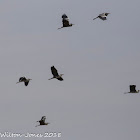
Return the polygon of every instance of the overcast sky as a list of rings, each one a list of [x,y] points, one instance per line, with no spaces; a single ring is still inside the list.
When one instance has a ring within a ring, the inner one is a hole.
[[[140,2],[137,0],[79,0],[72,0],[70,1],[64,0],[0,0],[0,83],[1,87],[0,108],[0,133],[8,132],[15,133],[30,133],[61,132],[61,138],[52,138],[50,139],[69,140],[134,140],[140,140],[140,94],[123,94],[129,91],[129,85],[133,84],[137,85],[136,89],[140,89],[140,79],[139,75],[140,71],[140,20],[139,16],[140,10],[139,6]],[[52,76],[50,69],[53,64],[58,70],[58,72],[63,74],[64,81],[59,81],[55,79],[48,81]],[[56,29],[62,26],[62,21],[61,16],[65,13],[69,17],[70,23],[76,24],[71,27],[58,30]],[[17,84],[16,83],[22,75],[32,79],[32,80],[26,88],[23,83]],[[107,12],[111,13],[105,22],[99,19],[93,20],[99,13]],[[36,121],[40,120],[42,116],[46,116],[46,122],[51,123],[47,126],[34,127],[38,124]],[[48,139],[46,138],[23,138],[14,138],[19,140],[30,139]],[[2,138],[6,140],[9,138]]]

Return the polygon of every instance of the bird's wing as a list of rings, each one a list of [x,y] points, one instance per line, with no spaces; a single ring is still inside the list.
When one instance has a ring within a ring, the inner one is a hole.
[[[23,77],[20,77],[19,80],[19,82],[22,81]]]
[[[70,19],[66,18],[62,20],[63,26],[63,27],[67,27],[69,24],[69,20]]]
[[[30,81],[26,81],[25,83],[24,81],[25,86],[27,86],[29,82]]]
[[[61,77],[57,78],[58,80],[63,81],[63,79],[64,78]]]
[[[102,17],[106,16],[105,13],[103,13],[101,14],[98,15]]]
[[[106,16],[99,16],[100,19],[105,20],[107,19]]]
[[[105,16],[108,16],[108,13],[105,13]]]
[[[24,77],[20,77],[19,80],[19,82],[26,80],[26,78]]]
[[[130,85],[130,91],[136,92],[134,91],[136,91],[135,87],[137,86],[133,85]]]
[[[41,121],[45,123],[46,117],[47,116],[42,116]]]
[[[64,18],[68,18],[66,14],[63,14],[62,16],[63,20]]]
[[[51,71],[53,75],[54,76],[58,76],[58,74],[57,69],[53,66],[51,67]]]
[[[46,118],[46,116],[42,116],[41,120],[45,120]]]

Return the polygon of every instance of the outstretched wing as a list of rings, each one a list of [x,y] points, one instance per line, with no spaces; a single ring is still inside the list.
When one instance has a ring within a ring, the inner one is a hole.
[[[27,79],[24,77],[20,77],[19,80],[19,82],[24,81]]]
[[[57,70],[53,65],[51,68],[51,71],[54,77],[58,76],[58,74]]]
[[[109,16],[107,15],[111,13],[105,13],[105,16]]]
[[[104,17],[106,16],[105,13],[101,13],[103,14],[99,14],[99,16]]]
[[[58,80],[63,81],[63,79],[64,78],[61,77],[57,78]]]
[[[45,123],[46,117],[47,116],[42,116],[41,121]]]
[[[27,86],[29,82],[30,81],[26,81],[25,83],[24,81],[25,86]]]

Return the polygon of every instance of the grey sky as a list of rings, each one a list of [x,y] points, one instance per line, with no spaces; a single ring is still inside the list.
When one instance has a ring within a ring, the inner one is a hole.
[[[0,75],[1,79],[0,82],[1,88],[0,109],[1,113],[0,122],[0,132],[27,133],[62,132],[62,138],[51,138],[62,140],[83,140],[87,139],[104,140],[140,140],[140,124],[139,120],[140,116],[139,108],[140,104],[140,94],[122,94],[129,91],[129,84],[136,84],[138,89],[140,89],[140,77],[139,79],[140,66],[139,62],[140,58],[140,37],[139,0],[130,1],[124,0],[94,0],[73,0],[69,1],[59,0],[0,0],[0,58],[1,70]],[[53,64],[56,67],[59,73],[64,73],[64,81],[53,80],[49,81],[52,76],[50,68]],[[56,29],[62,26],[61,17],[64,12],[69,17],[70,23],[76,24],[72,27],[66,28],[59,30]],[[33,79],[29,84],[26,88],[23,83],[17,84],[16,83],[21,75]],[[48,118],[45,120],[51,124],[47,126],[35,127],[37,121],[44,115]],[[112,13],[107,17],[108,21],[103,21],[97,18],[94,22],[92,19],[102,12],[107,12]],[[24,138],[14,138],[23,140]],[[6,140],[8,138],[2,138]]]

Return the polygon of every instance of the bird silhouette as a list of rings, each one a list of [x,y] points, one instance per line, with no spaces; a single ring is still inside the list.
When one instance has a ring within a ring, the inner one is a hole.
[[[61,74],[59,75],[56,68],[53,66],[52,65],[51,70],[53,77],[47,80],[55,79],[53,78],[55,78],[61,81],[63,81],[62,75],[63,75],[65,74]]]
[[[109,13],[102,13],[101,15],[100,13],[98,17],[97,15],[97,17],[92,20],[94,20],[98,18],[100,18],[102,20],[107,20],[107,18],[108,14],[111,14]]]
[[[140,90],[137,91],[136,89],[136,85],[130,85],[129,88],[130,88],[130,92],[126,92],[123,94],[130,93],[139,93]]]
[[[20,81],[16,83],[24,82],[25,86],[28,86],[30,80],[33,80],[31,79],[27,79],[24,77],[20,77],[19,80]]]
[[[46,122],[48,123],[45,123],[46,117],[47,116],[42,116],[41,120],[37,121],[38,123],[39,121],[40,125],[36,125],[36,127],[42,125],[47,125],[51,123]]]
[[[62,17],[62,22],[63,26],[57,29],[60,29],[66,27],[72,27],[70,26],[75,25],[71,23],[70,25],[68,17],[66,14],[63,14]]]

